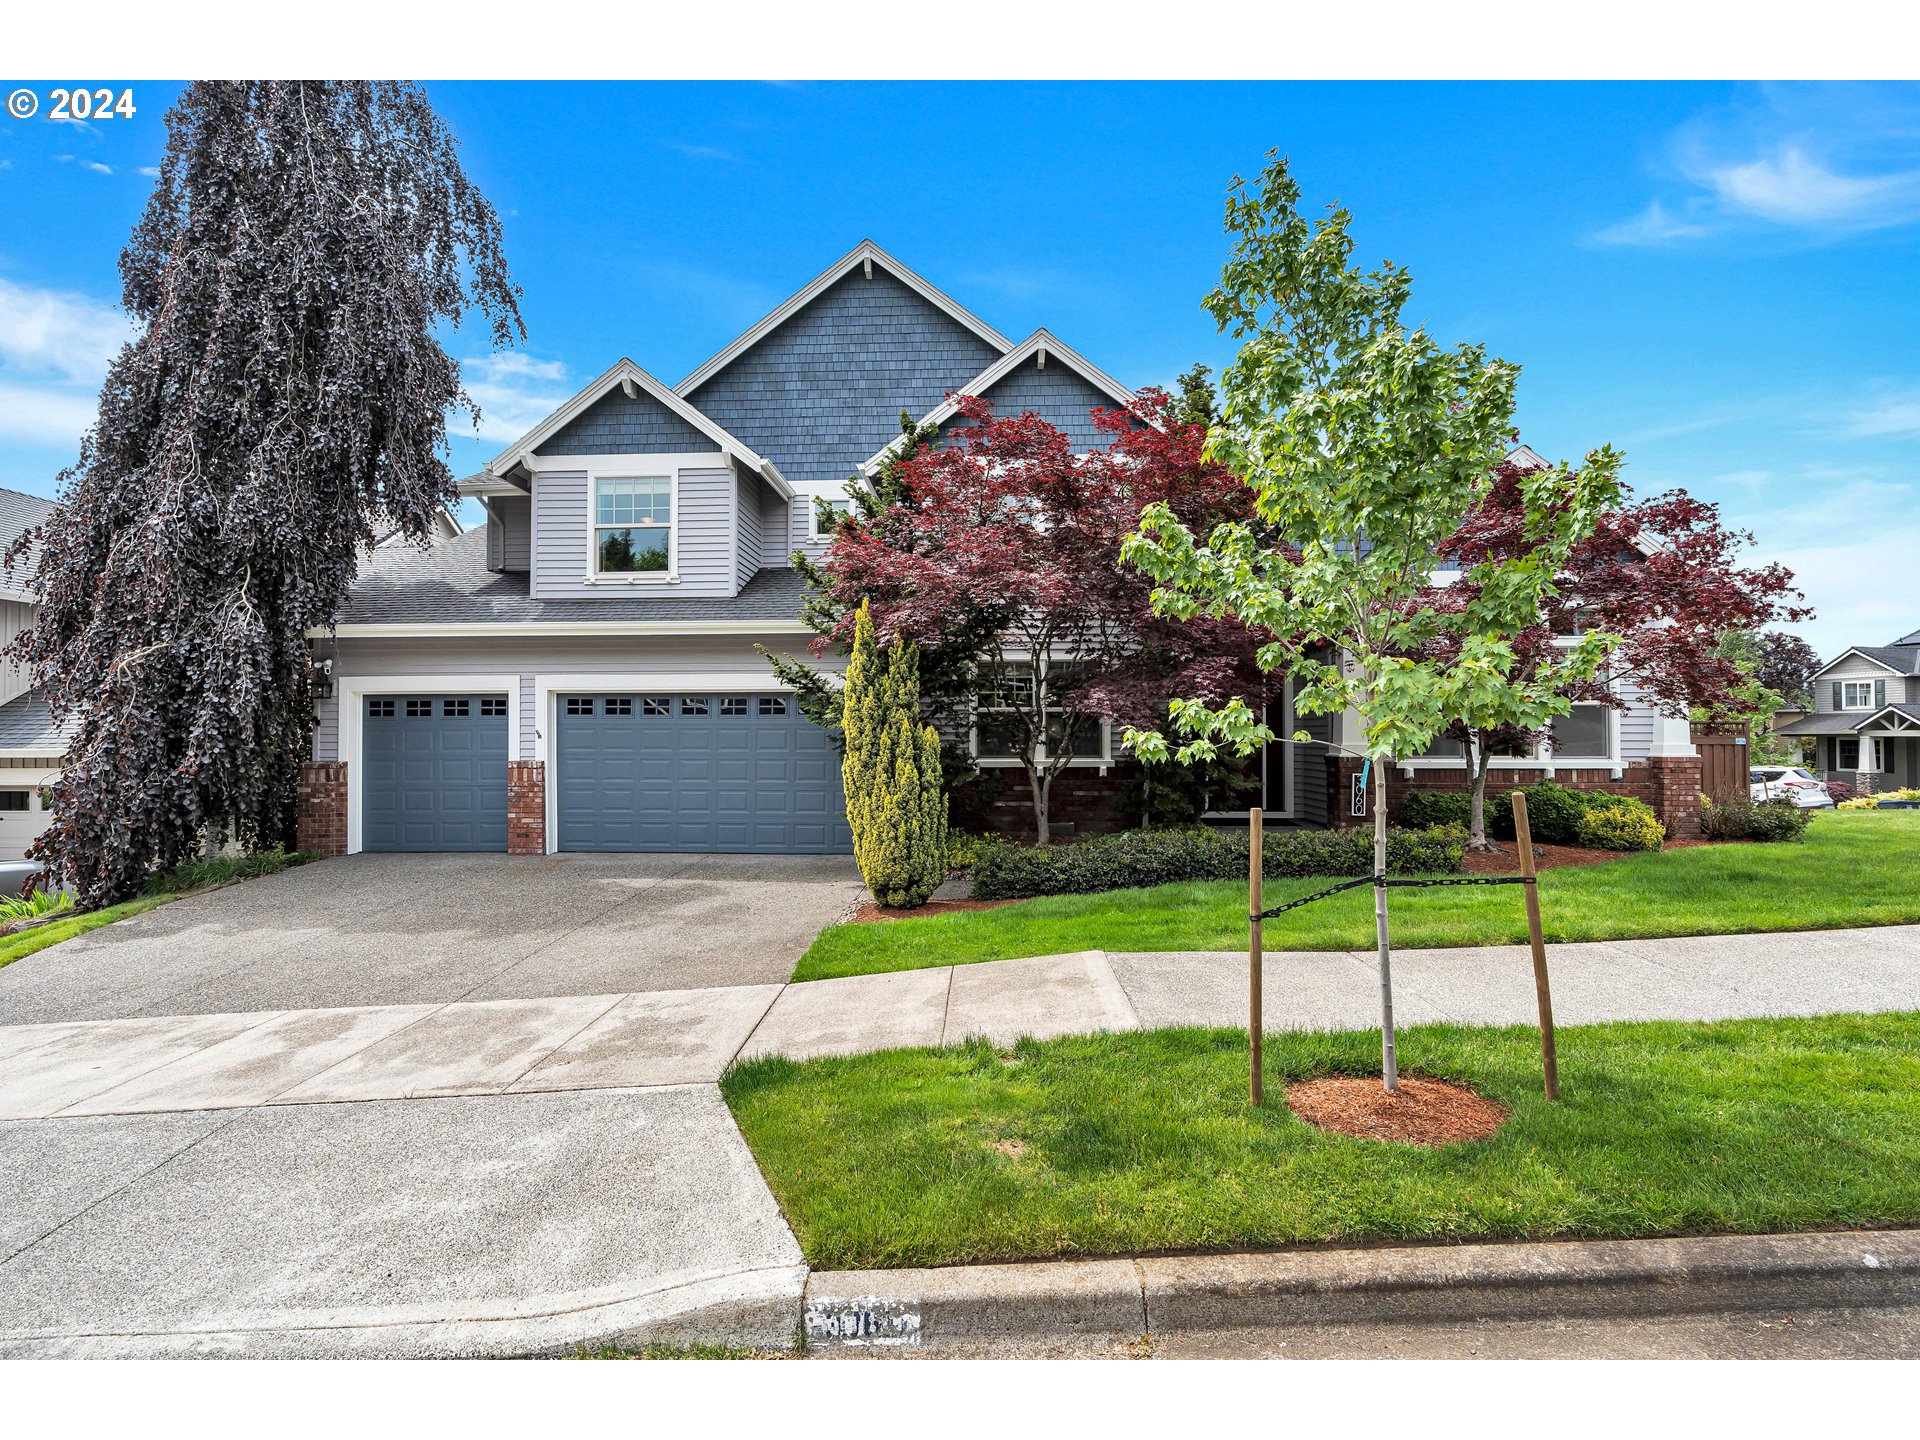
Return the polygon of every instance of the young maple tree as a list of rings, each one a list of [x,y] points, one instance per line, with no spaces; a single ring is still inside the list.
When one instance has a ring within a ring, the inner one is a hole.
[[[37,855],[90,906],[122,898],[223,831],[253,845],[281,839],[298,765],[310,752],[314,701],[308,632],[331,623],[376,536],[395,531],[422,544],[457,488],[441,452],[449,410],[473,410],[437,333],[477,306],[499,346],[520,334],[519,292],[507,276],[496,213],[459,166],[456,142],[417,86],[383,82],[194,82],[170,112],[158,181],[120,262],[125,306],[138,331],[111,366],[77,464],[65,473],[33,585],[42,608],[8,654],[31,669],[56,715],[77,722]]]
[[[1368,272],[1351,267],[1350,215],[1338,207],[1316,222],[1300,213],[1298,186],[1276,151],[1252,194],[1237,177],[1225,211],[1233,252],[1206,304],[1221,328],[1244,342],[1220,385],[1220,420],[1210,431],[1205,453],[1242,477],[1254,496],[1255,523],[1227,523],[1199,533],[1169,505],[1150,506],[1125,544],[1126,559],[1153,577],[1155,612],[1174,618],[1229,617],[1268,637],[1258,663],[1300,680],[1294,703],[1303,714],[1357,711],[1374,785],[1376,875],[1386,874],[1387,763],[1395,756],[1419,753],[1455,716],[1492,698],[1536,726],[1565,707],[1547,678],[1593,672],[1603,660],[1609,637],[1594,631],[1529,675],[1518,673],[1510,638],[1533,624],[1559,565],[1615,499],[1618,456],[1602,448],[1576,474],[1559,465],[1520,478],[1529,543],[1524,553],[1480,560],[1460,623],[1465,639],[1449,664],[1419,654],[1442,618],[1421,596],[1430,588],[1436,550],[1483,498],[1512,434],[1517,368],[1468,343],[1449,348],[1401,321],[1410,279],[1391,263]],[[1237,698],[1223,708],[1185,696],[1172,707],[1182,760],[1213,760],[1224,748],[1243,756],[1274,737],[1259,716]],[[1374,888],[1385,1089],[1397,1088],[1386,889]],[[1164,734],[1129,735],[1143,759],[1173,754]]]
[[[843,522],[818,567],[824,602],[841,618],[814,646],[816,655],[852,640],[852,615],[866,598],[883,643],[903,636],[933,654],[985,703],[973,717],[986,745],[1020,764],[1028,782],[1037,839],[1049,840],[1051,788],[1068,765],[1098,743],[1098,721],[1154,724],[1172,693],[1262,704],[1268,687],[1246,627],[1227,619],[1178,620],[1154,613],[1150,581],[1120,563],[1121,544],[1145,508],[1158,505],[1202,528],[1249,515],[1247,492],[1228,471],[1203,459],[1204,428],[1167,422],[1165,396],[1147,391],[1126,411],[1095,412],[1095,422],[1110,441],[1105,449],[1080,454],[1062,431],[1033,413],[998,417],[984,398],[959,397],[959,422],[942,445],[923,444],[902,456],[893,477],[899,500]]]
[[[1778,564],[1744,568],[1737,559],[1753,536],[1725,527],[1715,506],[1677,490],[1643,500],[1622,499],[1600,512],[1591,530],[1560,559],[1536,620],[1508,637],[1515,659],[1511,676],[1565,702],[1625,709],[1634,691],[1640,704],[1677,718],[1699,709],[1713,712],[1741,704],[1751,671],[1724,648],[1723,636],[1775,621],[1807,618],[1789,572]],[[1472,618],[1491,564],[1525,558],[1536,550],[1534,519],[1525,498],[1529,469],[1503,461],[1477,506],[1438,548],[1439,559],[1462,567],[1456,581],[1424,589],[1415,601],[1440,619],[1417,650],[1429,662],[1450,665],[1473,640]],[[1485,792],[1494,758],[1530,748],[1552,725],[1509,703],[1506,692],[1466,695],[1446,734],[1464,743],[1472,785],[1469,845],[1486,849]],[[1615,637],[1604,670],[1586,674],[1557,665],[1570,637],[1592,631]]]

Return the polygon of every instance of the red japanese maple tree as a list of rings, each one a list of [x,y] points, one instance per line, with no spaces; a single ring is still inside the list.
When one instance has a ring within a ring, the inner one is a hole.
[[[1738,559],[1754,537],[1723,525],[1717,507],[1678,489],[1607,511],[1591,535],[1575,548],[1556,581],[1554,596],[1537,624],[1513,637],[1512,645],[1523,677],[1553,653],[1556,636],[1598,630],[1620,637],[1604,673],[1589,681],[1569,683],[1562,696],[1569,702],[1626,708],[1622,691],[1637,691],[1638,702],[1674,718],[1731,704],[1750,677],[1717,645],[1728,632],[1810,617],[1790,571],[1778,564],[1743,566]],[[1441,548],[1441,560],[1467,565],[1531,553],[1520,486],[1525,471],[1511,463],[1501,466],[1488,496]],[[1470,846],[1485,849],[1485,789],[1492,758],[1535,742],[1539,732],[1486,722],[1488,717],[1462,717],[1448,733],[1467,745],[1472,784]],[[1474,590],[1466,579],[1437,586],[1425,598],[1442,614],[1464,612]],[[1442,628],[1427,644],[1425,653],[1443,659],[1458,648],[1466,636]]]
[[[1263,704],[1269,681],[1254,660],[1260,640],[1234,620],[1170,620],[1153,614],[1151,580],[1120,562],[1120,545],[1148,504],[1164,502],[1202,534],[1218,521],[1251,517],[1251,495],[1229,471],[1202,459],[1206,427],[1169,421],[1165,395],[1147,391],[1127,410],[1092,413],[1107,448],[1086,453],[1039,415],[996,416],[987,400],[958,396],[959,422],[939,445],[924,445],[898,467],[899,502],[842,523],[818,568],[834,602],[848,615],[866,597],[883,644],[901,635],[930,650],[962,644],[975,691],[990,699],[973,718],[986,744],[1023,768],[1029,781],[1037,839],[1048,841],[1051,785],[1071,761],[1099,750],[1099,723],[1156,724],[1173,694]],[[851,639],[850,620],[815,642],[815,653]]]

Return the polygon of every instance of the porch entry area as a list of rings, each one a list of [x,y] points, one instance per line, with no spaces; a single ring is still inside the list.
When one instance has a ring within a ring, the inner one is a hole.
[[[1814,764],[1825,781],[1849,784],[1863,793],[1880,793],[1907,787],[1920,787],[1920,721],[1905,720],[1905,725],[1853,735],[1819,736]]]

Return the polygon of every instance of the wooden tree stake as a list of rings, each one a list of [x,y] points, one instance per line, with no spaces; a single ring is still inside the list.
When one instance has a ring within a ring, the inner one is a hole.
[[[1545,1095],[1551,1102],[1559,1099],[1555,1034],[1546,957],[1529,821],[1524,793],[1515,790],[1512,800],[1521,872],[1527,883],[1523,886],[1536,988],[1542,1044]]]
[[[1262,922],[1258,917],[1263,909],[1263,813],[1260,807],[1250,809],[1249,912],[1250,916],[1249,971],[1250,1102],[1257,1106],[1263,1102],[1263,951]]]

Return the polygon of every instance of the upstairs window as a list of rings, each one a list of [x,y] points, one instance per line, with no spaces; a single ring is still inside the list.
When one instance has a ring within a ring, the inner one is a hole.
[[[604,575],[666,575],[672,567],[672,483],[666,477],[599,477],[595,479],[593,541],[595,574]]]
[[[1872,681],[1847,681],[1842,683],[1842,703],[1840,708],[1848,710],[1863,710],[1873,708],[1874,687]]]
[[[831,538],[840,523],[852,514],[852,502],[844,497],[815,496],[811,507],[812,539],[825,540]]]

